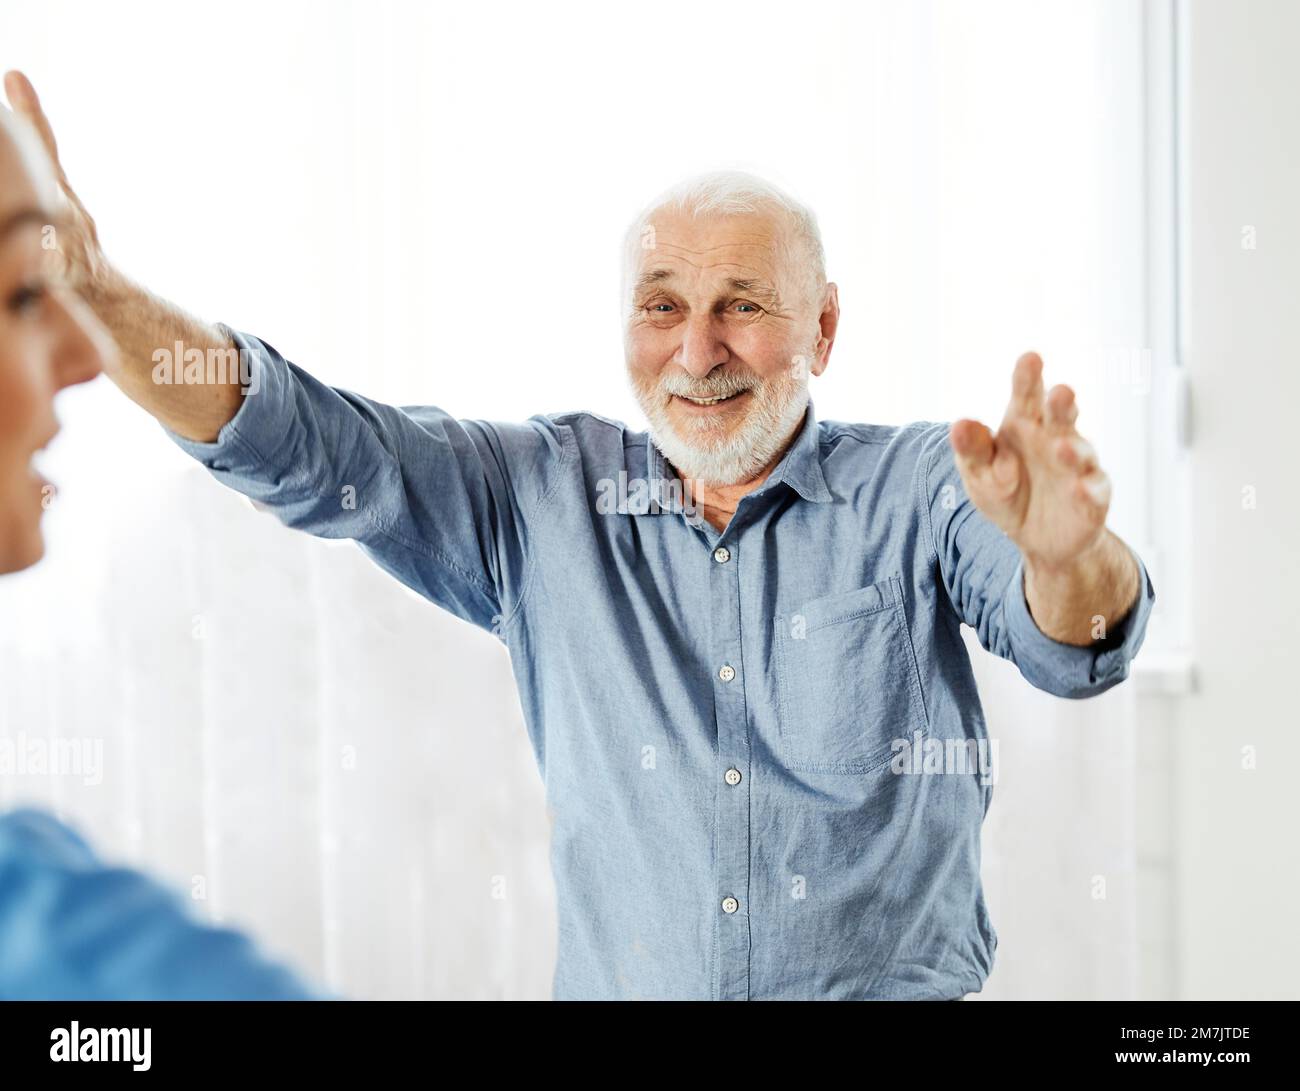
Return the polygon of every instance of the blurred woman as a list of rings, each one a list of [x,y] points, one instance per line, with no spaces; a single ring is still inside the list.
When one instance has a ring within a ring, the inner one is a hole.
[[[104,866],[84,840],[52,816],[31,809],[0,815],[0,999],[320,999],[288,970],[265,959],[244,935],[197,922],[179,897],[139,872]],[[40,520],[54,489],[35,468],[34,459],[59,431],[53,405],[56,392],[97,376],[114,350],[106,331],[75,295],[60,286],[49,265],[57,253],[59,192],[48,157],[26,122],[0,107],[0,574],[18,571],[37,562],[45,552]]]

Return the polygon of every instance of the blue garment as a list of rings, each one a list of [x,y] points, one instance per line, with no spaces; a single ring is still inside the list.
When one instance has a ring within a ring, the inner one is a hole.
[[[0,1000],[228,1000],[324,999],[283,968],[266,960],[242,933],[197,923],[177,896],[135,870],[105,867],[76,832],[44,812],[23,809],[0,816]]]
[[[981,989],[997,946],[979,882],[979,833],[992,788],[979,771],[908,775],[896,771],[931,740],[978,746],[988,735],[959,624],[971,624],[986,648],[1014,662],[1032,685],[1064,697],[1087,697],[1122,681],[1142,640],[1155,593],[1143,566],[1138,605],[1089,649],[1057,643],[1039,631],[1026,607],[1019,550],[968,502],[942,422],[897,427],[816,421],[810,404],[800,433],[768,480],[742,501],[724,534],[684,507],[675,475],[645,433],[587,412],[535,416],[520,424],[457,420],[437,407],[390,407],[318,382],[259,339],[230,331],[252,367],[252,392],[213,444],[173,438],[226,484],[271,507],[286,524],[325,537],[354,539],[387,571],[438,605],[506,642],[552,816],[552,862],[560,914],[556,998],[950,998]]]

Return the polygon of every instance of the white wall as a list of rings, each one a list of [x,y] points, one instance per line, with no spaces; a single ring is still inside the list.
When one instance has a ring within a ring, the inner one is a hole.
[[[1184,702],[1183,721],[1167,735],[1172,766],[1175,891],[1172,920],[1177,994],[1185,998],[1297,998],[1300,973],[1300,839],[1295,772],[1300,763],[1300,717],[1296,710],[1300,641],[1295,576],[1300,528],[1297,487],[1300,381],[1300,134],[1297,129],[1300,77],[1300,5],[1283,1],[1231,4],[1202,0],[1189,5],[1186,361],[1192,384],[1195,432],[1191,454],[1193,587],[1192,638],[1200,689]],[[1243,249],[1243,228],[1255,228],[1256,249]],[[1254,748],[1258,767],[1243,770],[1244,748]],[[1256,491],[1256,508],[1243,508],[1243,489]]]

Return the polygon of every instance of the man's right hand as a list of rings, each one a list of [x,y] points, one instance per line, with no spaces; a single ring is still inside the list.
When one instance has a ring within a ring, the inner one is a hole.
[[[5,92],[14,111],[26,119],[35,130],[46,150],[63,198],[57,251],[63,260],[63,271],[68,285],[88,300],[101,288],[106,287],[110,271],[101,249],[95,224],[69,183],[60,161],[53,131],[41,107],[36,91],[25,75],[18,71],[8,71],[4,78]]]
[[[126,394],[173,431],[189,439],[207,442],[215,440],[222,426],[235,415],[242,401],[237,368],[228,382],[162,383],[154,382],[155,352],[174,354],[178,343],[186,350],[198,349],[210,360],[213,353],[229,354],[235,347],[220,329],[201,321],[130,281],[111,265],[103,253],[94,221],[68,182],[60,161],[53,131],[30,81],[19,71],[9,71],[4,78],[5,92],[13,109],[34,128],[49,156],[64,202],[56,238],[64,276],[113,334],[119,349],[116,364],[105,372]]]

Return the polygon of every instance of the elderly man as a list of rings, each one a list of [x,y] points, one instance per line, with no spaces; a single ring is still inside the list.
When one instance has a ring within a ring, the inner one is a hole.
[[[318,382],[256,336],[198,322],[125,280],[100,253],[92,222],[67,190],[80,230],[67,246],[71,277],[122,348],[115,381],[221,481],[273,509],[286,524],[321,536],[354,538],[382,567],[438,605],[506,642],[551,811],[559,917],[556,998],[825,998],[954,999],[982,988],[997,945],[979,885],[979,833],[992,790],[979,760],[988,736],[960,626],[970,624],[985,648],[1014,662],[1031,685],[1066,698],[1094,695],[1126,678],[1155,596],[1141,560],[1105,527],[1110,485],[1076,428],[1073,391],[1062,385],[1044,393],[1041,360],[1030,352],[1014,365],[1011,401],[997,432],[971,420],[892,427],[815,420],[808,382],[827,368],[840,314],[812,214],[755,177],[724,173],[689,182],[654,202],[627,233],[625,361],[650,432],[581,411],[507,423],[458,420],[440,407],[398,409]],[[199,362],[239,349],[241,369],[161,367],[175,345]],[[9,95],[55,146],[30,86],[11,75]]]

